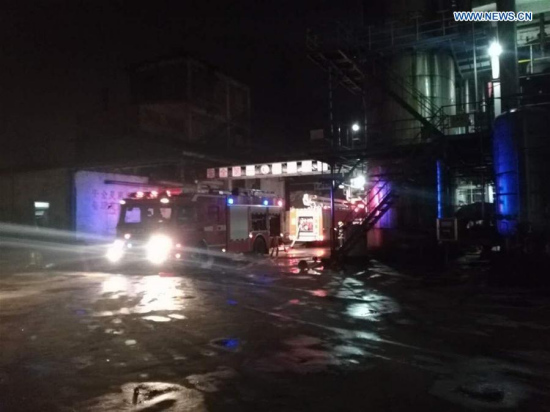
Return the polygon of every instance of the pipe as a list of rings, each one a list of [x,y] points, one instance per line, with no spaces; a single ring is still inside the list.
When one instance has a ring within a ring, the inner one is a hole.
[[[331,146],[334,147],[335,145],[334,122],[333,109],[333,89],[332,72],[332,68],[329,68],[329,80],[328,78],[329,84],[329,112],[330,130]]]
[[[335,187],[336,183],[334,178],[335,166],[334,162],[331,162],[330,167],[332,179],[331,182],[330,198],[331,208],[331,221],[330,236],[331,258],[334,259],[336,250],[335,235],[336,224],[335,219]]]
[[[517,96],[519,89],[519,82],[517,44],[517,35],[516,22],[498,22],[498,39],[501,44],[503,51],[499,58],[500,62],[500,78],[501,90],[502,110],[508,110],[517,106]],[[497,0],[497,7],[498,11],[516,11],[516,0]]]
[[[474,97],[475,105],[477,106],[479,100],[478,97],[478,82],[477,61],[477,52],[476,48],[475,29],[474,22],[472,22],[472,32],[473,54],[474,76]],[[479,109],[475,106],[474,111],[476,111]]]

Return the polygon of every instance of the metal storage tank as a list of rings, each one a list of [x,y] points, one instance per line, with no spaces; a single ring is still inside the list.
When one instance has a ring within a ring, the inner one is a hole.
[[[390,76],[388,77],[389,87],[425,118],[429,119],[437,112],[439,108],[444,107],[445,114],[452,115],[456,113],[456,103],[455,66],[452,56],[442,52],[415,52],[394,57],[389,64],[389,70],[400,78],[406,84],[408,89],[417,92],[425,98],[419,99],[409,93],[402,87],[393,83]],[[408,143],[420,137],[421,123],[416,120],[404,120],[412,119],[412,115],[392,98],[388,96],[383,109],[383,123],[391,126],[391,139],[396,143]],[[437,123],[435,119],[431,121]]]
[[[535,233],[550,233],[550,155],[550,106],[534,106],[521,108],[501,115],[495,120],[493,135],[493,152],[496,187],[496,205],[497,229],[500,234],[506,237],[515,236],[521,229]]]

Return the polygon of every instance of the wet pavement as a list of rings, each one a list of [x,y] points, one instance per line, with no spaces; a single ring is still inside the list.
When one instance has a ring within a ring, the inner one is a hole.
[[[318,248],[281,253],[278,259],[242,259],[218,262],[209,268],[186,267],[162,272],[146,267],[107,272],[103,265],[87,265],[87,272],[79,268],[16,272],[0,275],[0,411],[360,411],[453,411],[499,409],[526,411],[550,411],[550,298],[532,291],[492,290],[470,285],[428,285],[375,261],[364,268],[339,272],[325,271],[317,259],[327,252]],[[300,259],[308,261],[308,270],[298,269]]]

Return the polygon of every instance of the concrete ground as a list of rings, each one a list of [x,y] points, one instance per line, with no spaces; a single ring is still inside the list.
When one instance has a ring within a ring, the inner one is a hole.
[[[550,313],[549,298],[535,291],[493,290],[474,285],[425,282],[374,261],[366,268],[337,272],[326,271],[312,260],[328,253],[321,249],[307,249],[281,253],[278,259],[265,258],[218,262],[211,268],[186,267],[162,272],[142,265],[109,272],[103,263],[74,264],[22,270],[4,260],[0,284],[0,411],[364,411],[451,411],[504,409],[519,411],[550,411]],[[310,268],[302,272],[297,268],[300,259],[307,260]]]

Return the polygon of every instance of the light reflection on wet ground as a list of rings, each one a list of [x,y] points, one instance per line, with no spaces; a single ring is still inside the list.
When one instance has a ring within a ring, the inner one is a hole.
[[[120,315],[139,314],[148,314],[152,312],[175,312],[183,310],[185,305],[185,296],[182,287],[182,278],[178,277],[163,277],[156,275],[137,277],[131,277],[119,274],[108,275],[101,285],[101,295],[109,299],[118,299],[124,302],[135,302],[134,306],[125,306],[113,311],[100,311],[93,314],[100,317]],[[169,317],[156,315],[144,316],[143,319],[158,322],[167,322],[173,319],[185,319],[185,315],[178,313],[172,313],[167,315]]]
[[[15,372],[0,376],[0,389],[7,384],[7,390],[0,393],[0,403],[11,390],[17,396],[21,382],[31,382],[39,391],[54,392],[62,406],[76,405],[76,410],[94,411],[145,410],[207,410],[210,401],[220,410],[296,410],[293,400],[316,393],[334,397],[334,403],[308,398],[317,409],[336,410],[338,405],[350,405],[346,410],[363,410],[386,391],[393,398],[406,395],[407,386],[421,385],[421,391],[414,394],[428,406],[422,410],[459,410],[482,407],[515,408],[527,399],[549,400],[543,388],[550,381],[540,360],[550,358],[544,345],[546,327],[540,318],[511,318],[509,313],[483,313],[478,300],[473,307],[454,307],[453,302],[429,293],[404,291],[388,280],[407,281],[381,265],[343,275],[320,276],[313,267],[315,252],[306,251],[284,259],[265,259],[229,272],[205,271],[143,276],[98,273],[60,274],[44,279],[43,273],[19,278],[25,281],[0,284],[0,302],[12,302],[0,312],[0,331],[3,337],[0,367]],[[370,384],[359,394],[338,383],[350,376]],[[301,259],[307,259],[309,270],[294,275],[293,270]],[[515,338],[509,330],[538,338],[541,342]],[[38,398],[27,410],[48,410]],[[498,358],[495,348],[504,349],[513,362]],[[37,354],[20,364],[17,360],[19,352]],[[11,298],[32,291],[33,300],[23,301]],[[277,392],[285,401],[270,398],[274,384]],[[481,326],[487,335],[473,335]],[[479,353],[493,353],[494,359]]]

